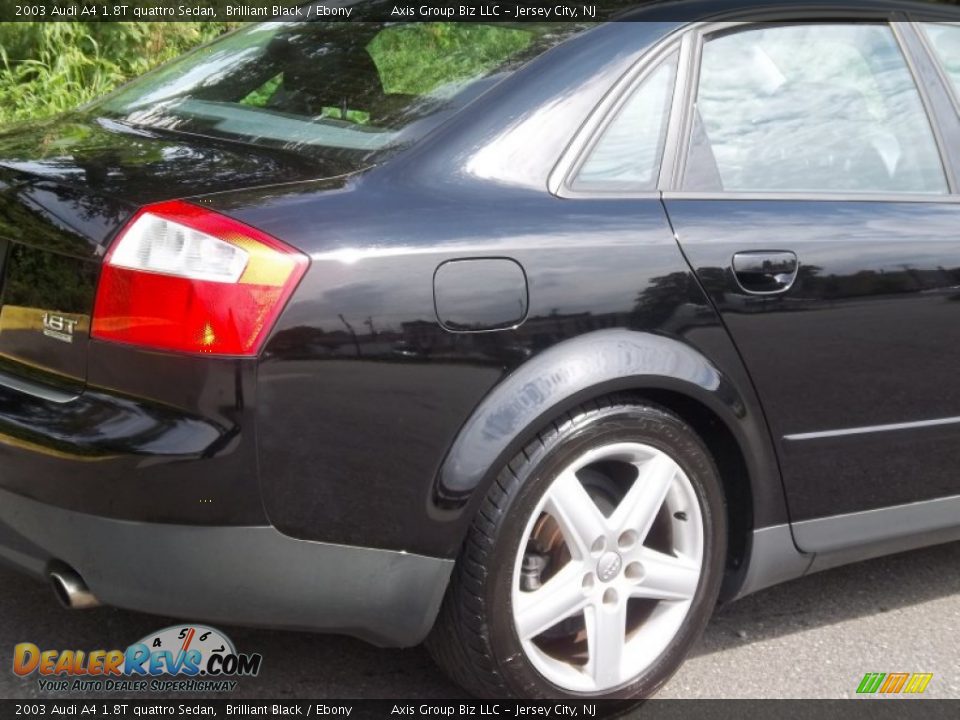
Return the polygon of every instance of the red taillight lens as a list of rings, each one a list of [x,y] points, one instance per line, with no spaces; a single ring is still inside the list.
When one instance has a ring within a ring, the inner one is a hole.
[[[253,228],[212,211],[180,201],[171,201],[142,208],[119,235],[106,257],[97,292],[90,334],[95,338],[166,350],[223,355],[255,355],[308,266],[307,257],[281,242]]]

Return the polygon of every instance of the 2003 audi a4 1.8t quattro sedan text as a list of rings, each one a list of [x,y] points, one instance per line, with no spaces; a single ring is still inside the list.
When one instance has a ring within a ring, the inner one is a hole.
[[[0,556],[52,584],[68,606],[102,603],[200,620],[347,633],[390,647],[426,642],[441,666],[473,694],[492,696],[644,697],[660,688],[695,643],[717,603],[839,563],[960,538],[960,390],[955,351],[960,345],[960,114],[960,27],[949,18],[918,17],[911,5],[770,6],[707,16],[717,6],[689,4],[675,12],[648,10],[604,24],[484,24],[281,23],[247,26],[62,119],[7,131],[0,139],[0,234],[4,257],[0,336]]]

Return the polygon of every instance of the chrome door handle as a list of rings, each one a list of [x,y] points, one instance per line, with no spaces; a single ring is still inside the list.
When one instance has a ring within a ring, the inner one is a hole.
[[[733,273],[740,288],[747,293],[761,295],[779,294],[788,291],[796,280],[799,268],[799,262],[796,254],[790,251],[748,251],[735,253],[732,260]]]

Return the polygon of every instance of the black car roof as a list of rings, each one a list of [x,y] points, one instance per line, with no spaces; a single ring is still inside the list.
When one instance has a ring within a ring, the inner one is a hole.
[[[937,19],[955,19],[960,17],[960,7],[950,0],[597,0],[594,4],[596,16],[588,19],[598,21],[652,21],[688,22],[741,17],[755,19],[766,14],[774,16],[798,12],[805,14],[821,12],[825,15],[880,15],[897,12]],[[392,14],[396,4],[393,0],[308,0],[300,6],[320,5],[352,8],[351,21],[405,22]],[[454,5],[443,0],[432,0],[422,4],[429,6]],[[576,0],[560,0],[557,4],[577,6]],[[530,4],[552,4],[546,0],[540,0]],[[467,5],[476,5],[477,0],[467,0]],[[315,20],[324,20],[324,15],[314,15]]]
[[[767,15],[775,16],[797,12],[808,14],[822,13],[826,15],[880,15],[899,12],[938,19],[955,19],[960,17],[960,9],[957,5],[937,0],[841,0],[835,1],[811,0],[655,0],[651,2],[634,3],[611,16],[610,20],[627,21],[672,21],[693,22],[714,19],[743,17],[753,19]]]

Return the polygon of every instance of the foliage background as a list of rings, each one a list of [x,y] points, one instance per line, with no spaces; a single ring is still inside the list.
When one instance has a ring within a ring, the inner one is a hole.
[[[17,121],[42,119],[76,107],[163,62],[244,23],[231,22],[0,22],[0,127]],[[641,0],[599,0],[598,4],[615,10],[624,5],[636,4]],[[468,40],[473,47],[484,46],[484,40],[493,45],[495,38],[468,37],[453,40]],[[432,44],[451,40],[434,28]],[[958,5],[960,0],[933,0],[935,4]],[[496,40],[513,41],[501,33]],[[293,0],[278,0],[285,5]]]
[[[167,60],[232,28],[239,23],[201,22],[191,23],[139,22],[94,23],[76,22],[51,23],[0,23],[0,126],[28,119],[41,119],[73,108],[99,95]]]

